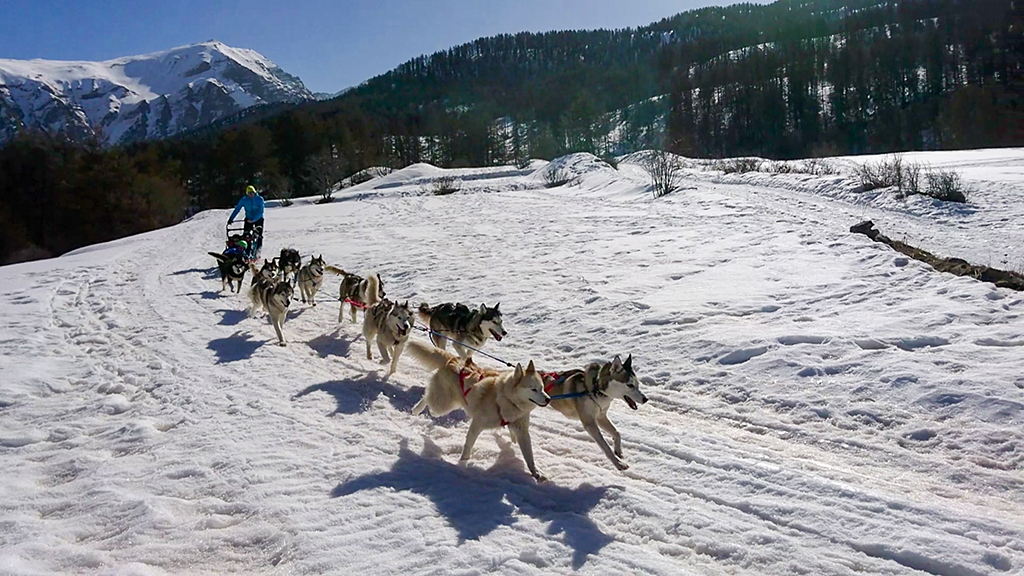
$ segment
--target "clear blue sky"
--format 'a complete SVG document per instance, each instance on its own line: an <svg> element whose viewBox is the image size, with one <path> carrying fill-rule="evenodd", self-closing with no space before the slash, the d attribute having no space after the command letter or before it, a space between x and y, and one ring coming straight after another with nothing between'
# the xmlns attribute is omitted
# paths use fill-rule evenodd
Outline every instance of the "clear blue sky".
<svg viewBox="0 0 1024 576"><path fill-rule="evenodd" d="M103 60L158 51L215 38L231 46L257 50L290 73L299 76L311 91L333 93L385 72L410 59L482 37L523 31L536 32L553 30L637 27L701 6L734 4L732 0L352 0L222 0L106 0L0 0L0 59Z"/></svg>

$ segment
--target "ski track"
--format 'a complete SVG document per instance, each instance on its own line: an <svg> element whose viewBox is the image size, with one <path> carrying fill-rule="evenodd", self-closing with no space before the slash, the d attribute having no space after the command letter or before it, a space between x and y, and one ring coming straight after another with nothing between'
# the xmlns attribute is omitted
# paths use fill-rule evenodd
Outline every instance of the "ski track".
<svg viewBox="0 0 1024 576"><path fill-rule="evenodd" d="M547 409L532 415L537 466L551 481L534 484L504 430L482 434L469 467L456 466L467 426L459 412L440 419L410 416L428 375L405 357L389 380L382 365L364 359L359 325L337 322L337 278L328 275L315 308L295 301L284 329L290 344L281 349L265 316L246 317L247 296L223 293L208 251L222 243L224 213L218 210L95 255L78 254L5 272L4 306L20 311L1 342L0 378L19 385L0 392L0 456L20 466L0 493L0 572L133 573L390 573L909 574L960 575L1018 573L1024 569L1024 432L1004 415L1022 413L1022 381L1006 381L1019 367L1022 297L983 283L941 275L846 230L866 209L789 190L711 183L657 202L582 197L569 188L543 192L502 185L514 170L477 183L503 193L465 191L449 197L398 196L269 210L266 256L287 245L349 270L381 273L389 297L421 302L501 303L510 337L484 350L513 361L536 360L543 369L568 368L630 352L651 402L634 412L618 402L610 413L622 434L629 471L618 473L580 426Z"/></svg>

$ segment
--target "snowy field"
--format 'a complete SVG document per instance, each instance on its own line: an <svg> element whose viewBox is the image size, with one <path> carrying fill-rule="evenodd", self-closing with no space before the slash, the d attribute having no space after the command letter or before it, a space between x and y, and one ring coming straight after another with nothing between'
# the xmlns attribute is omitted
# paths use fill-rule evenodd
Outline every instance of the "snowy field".
<svg viewBox="0 0 1024 576"><path fill-rule="evenodd" d="M337 323L337 278L329 276L316 308L295 301L284 330L291 344L280 348L265 316L247 318L245 296L223 293L209 250L221 251L227 211L207 211L180 225L43 261L0 267L0 574L702 574L927 574L942 575L1024 574L1024 294L937 272L847 229L868 217L886 234L940 254L1021 271L1024 265L1024 149L913 154L935 167L959 169L975 192L969 206L952 206L922 198L895 199L892 191L857 193L851 177L689 172L681 191L653 201L643 171L625 162L617 171L585 154L529 167L447 170L419 164L339 193L333 204L268 209L266 255L288 246L348 270L381 273L388 296L418 302L501 303L508 336L484 351L556 371L630 352L650 402L635 411L617 402L610 414L622 434L629 471L618 472L579 425L547 407L532 414L536 466L550 481L536 484L504 430L482 434L469 467L456 465L468 424L459 411L441 419L410 415L428 375L407 356L389 379L380 363L366 360L359 326ZM427 195L431 180L444 173L459 177L463 189L447 197ZM568 186L544 189L544 173L558 166L574 177Z"/></svg>

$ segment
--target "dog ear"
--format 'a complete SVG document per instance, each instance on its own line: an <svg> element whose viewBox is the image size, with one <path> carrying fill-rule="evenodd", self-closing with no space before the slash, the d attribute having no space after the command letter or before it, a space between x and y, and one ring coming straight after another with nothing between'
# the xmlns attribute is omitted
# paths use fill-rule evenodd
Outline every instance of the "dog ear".
<svg viewBox="0 0 1024 576"><path fill-rule="evenodd" d="M526 374L531 374L536 372L536 371L533 360L531 359L526 369Z"/></svg>
<svg viewBox="0 0 1024 576"><path fill-rule="evenodd" d="M495 305L494 310L495 312L499 312L500 302Z"/></svg>
<svg viewBox="0 0 1024 576"><path fill-rule="evenodd" d="M612 365L612 369L616 371L621 371L623 366L623 365L620 358L617 354L613 360Z"/></svg>
<svg viewBox="0 0 1024 576"><path fill-rule="evenodd" d="M623 366L627 371L631 371L632 369L631 365L632 359L632 358L631 354L629 354L626 360L623 364Z"/></svg>
<svg viewBox="0 0 1024 576"><path fill-rule="evenodd" d="M524 370L521 363L517 363L515 367L514 373L514 377L517 381L522 379L524 374Z"/></svg>
<svg viewBox="0 0 1024 576"><path fill-rule="evenodd" d="M485 313L487 309L486 304L481 304L479 309L481 313Z"/></svg>

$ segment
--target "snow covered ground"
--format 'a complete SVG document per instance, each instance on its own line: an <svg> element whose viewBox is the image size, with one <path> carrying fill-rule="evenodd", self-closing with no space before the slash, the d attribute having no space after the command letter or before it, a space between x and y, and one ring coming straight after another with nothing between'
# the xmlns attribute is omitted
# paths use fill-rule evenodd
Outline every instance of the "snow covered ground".
<svg viewBox="0 0 1024 576"><path fill-rule="evenodd" d="M624 162L617 171L584 154L530 167L449 170L419 164L342 192L333 204L268 209L266 253L290 246L349 270L380 272L390 297L431 302L501 303L509 337L484 349L502 358L557 370L630 352L650 402L633 412L620 402L611 409L631 469L618 473L578 424L547 408L532 417L537 467L550 481L535 484L505 431L482 434L469 467L456 466L467 425L460 412L438 419L411 416L428 374L407 357L387 380L379 363L366 360L358 326L337 323L336 278L330 276L315 308L295 302L285 329L291 344L280 348L265 317L247 319L244 296L222 293L209 250L221 250L226 211L205 212L178 226L77 251L61 258L0 268L0 574L488 574L1024 574L1024 294L937 272L847 229L870 217L884 233L944 255L1020 270L1024 234L1024 149L922 154L920 161L961 169L976 192L967 208L916 198L897 202L890 192L855 194L851 178L689 172L683 191L652 201L642 170ZM441 173L460 178L462 191L442 198L423 194ZM574 177L568 186L545 190L543 172L558 166Z"/></svg>

